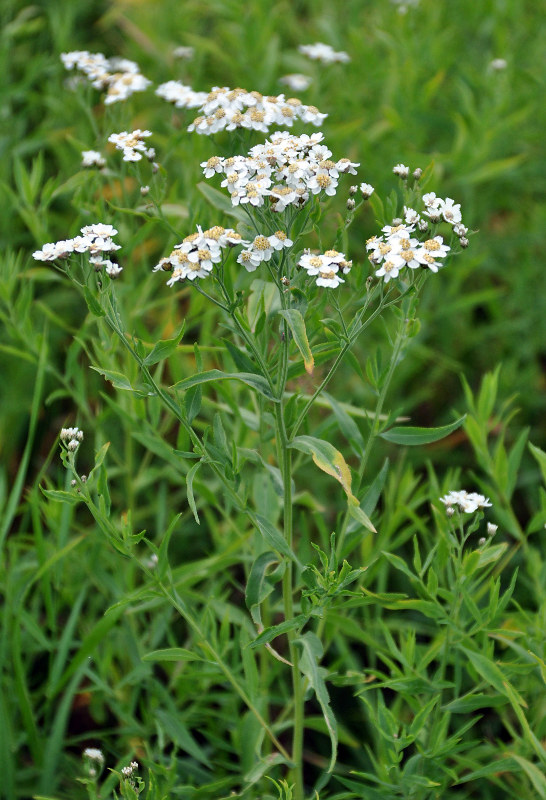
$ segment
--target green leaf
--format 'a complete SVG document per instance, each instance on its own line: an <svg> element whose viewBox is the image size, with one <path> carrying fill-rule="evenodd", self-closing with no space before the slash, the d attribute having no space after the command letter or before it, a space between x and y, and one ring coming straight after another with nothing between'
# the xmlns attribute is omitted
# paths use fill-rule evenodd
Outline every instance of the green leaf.
<svg viewBox="0 0 546 800"><path fill-rule="evenodd" d="M121 373L116 371L103 369L95 366L91 366L92 369L100 374L116 388L124 390L133 391L133 388L128 378Z"/></svg>
<svg viewBox="0 0 546 800"><path fill-rule="evenodd" d="M267 574L268 569L274 564L279 564L278 554L268 551L259 555L252 565L246 587L245 596L245 601L249 611L253 606L261 604L269 595L273 590L274 586L269 580Z"/></svg>
<svg viewBox="0 0 546 800"><path fill-rule="evenodd" d="M161 649L149 652L142 656L141 655L141 660L147 662L174 662L204 660L200 656L189 650L177 647Z"/></svg>
<svg viewBox="0 0 546 800"><path fill-rule="evenodd" d="M301 614L293 618L285 621L277 625L266 628L259 636L251 642L249 646L254 649L262 645L267 644L280 635L296 629L302 627L308 619L307 615Z"/></svg>
<svg viewBox="0 0 546 800"><path fill-rule="evenodd" d="M538 464L541 472L544 483L546 484L546 452L529 442L529 448L531 452Z"/></svg>
<svg viewBox="0 0 546 800"><path fill-rule="evenodd" d="M242 222L246 222L248 218L245 213L240 207L232 205L231 200L224 192L221 192L205 182L199 182L196 187L206 199L213 207L221 212Z"/></svg>
<svg viewBox="0 0 546 800"><path fill-rule="evenodd" d="M252 514L251 517L269 546L273 547L276 551L289 558L296 563L300 563L282 535L268 519L259 514Z"/></svg>
<svg viewBox="0 0 546 800"><path fill-rule="evenodd" d="M47 490L42 488L41 490L44 495L50 499L58 502L62 502L69 505L75 505L83 499L79 495L74 492L65 491L61 490Z"/></svg>
<svg viewBox="0 0 546 800"><path fill-rule="evenodd" d="M351 482L352 480L350 470L341 453L328 442L309 436L300 436L295 438L289 443L289 447L312 456L314 462L320 469L338 480L341 484L348 497L352 497L351 488Z"/></svg>
<svg viewBox="0 0 546 800"><path fill-rule="evenodd" d="M204 462L200 461L195 464L192 467L186 475L187 497L189 505L191 509L197 524L200 524L200 522L194 497L193 490L193 481L197 472Z"/></svg>
<svg viewBox="0 0 546 800"><path fill-rule="evenodd" d="M331 407L337 422L342 433L350 444L353 445L353 450L357 456L362 457L365 447L363 439L357 424L344 407L332 396L323 391L323 397L327 400Z"/></svg>
<svg viewBox="0 0 546 800"><path fill-rule="evenodd" d="M206 754L193 737L186 726L183 722L179 713L175 714L157 708L154 715L156 720L171 740L180 748L201 763L210 766L210 762Z"/></svg>
<svg viewBox="0 0 546 800"><path fill-rule="evenodd" d="M144 358L143 363L146 366L151 366L167 358L175 352L182 336L185 325L185 322L179 332L174 338L157 342L153 347L149 354Z"/></svg>
<svg viewBox="0 0 546 800"><path fill-rule="evenodd" d="M338 738L336 721L330 705L330 700L324 679L326 672L323 668L319 667L319 662L323 654L323 646L314 632L308 631L301 637L295 640L295 644L300 645L303 651L299 666L303 674L307 677L319 703L327 726L331 744L331 757L327 772L332 772L336 763Z"/></svg>
<svg viewBox="0 0 546 800"><path fill-rule="evenodd" d="M426 428L405 426L395 427L380 434L381 438L393 443L407 446L427 444L441 440L459 428L465 420L465 415L449 425L433 428Z"/></svg>
<svg viewBox="0 0 546 800"><path fill-rule="evenodd" d="M513 689L508 682L506 677L496 663L492 661L488 658L465 647L459 646L460 650L465 654L470 662L479 675L501 694L520 705L526 707L526 703Z"/></svg>
<svg viewBox="0 0 546 800"><path fill-rule="evenodd" d="M483 693L476 694L456 699L442 708L451 713L462 713L466 714L482 708L492 708L504 705L509 701L504 696L496 695L487 695Z"/></svg>
<svg viewBox="0 0 546 800"><path fill-rule="evenodd" d="M347 496L349 514L371 531L376 533L376 530L366 514L361 508L357 498L352 494L351 487L352 478L349 467L345 461L342 454L328 442L309 436L300 436L295 438L289 443L288 447L296 449L312 456L314 463L322 470L340 482Z"/></svg>
<svg viewBox="0 0 546 800"><path fill-rule="evenodd" d="M287 322L289 326L296 345L300 351L304 361L305 369L308 374L312 374L314 367L314 359L309 344L303 316L297 309L286 309L277 311Z"/></svg>
<svg viewBox="0 0 546 800"><path fill-rule="evenodd" d="M105 316L105 312L99 302L88 287L84 285L83 290L84 298L89 309L94 316L100 317Z"/></svg>
<svg viewBox="0 0 546 800"><path fill-rule="evenodd" d="M174 384L173 388L180 391L184 391L194 386L205 383L220 380L237 380L246 384L257 391L268 399L276 402L280 402L274 394L266 379L262 376L249 373L226 373L217 369L213 369L201 373L190 378L187 378Z"/></svg>

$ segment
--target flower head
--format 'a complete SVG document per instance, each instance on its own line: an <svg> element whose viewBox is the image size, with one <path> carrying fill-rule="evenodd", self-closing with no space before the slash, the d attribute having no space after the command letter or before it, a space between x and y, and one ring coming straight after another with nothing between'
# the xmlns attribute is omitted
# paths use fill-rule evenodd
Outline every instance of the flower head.
<svg viewBox="0 0 546 800"><path fill-rule="evenodd" d="M307 45L301 45L298 47L299 51L310 59L319 61L325 64L337 63L346 63L350 61L349 55L343 51L335 51L331 45L320 42Z"/></svg>

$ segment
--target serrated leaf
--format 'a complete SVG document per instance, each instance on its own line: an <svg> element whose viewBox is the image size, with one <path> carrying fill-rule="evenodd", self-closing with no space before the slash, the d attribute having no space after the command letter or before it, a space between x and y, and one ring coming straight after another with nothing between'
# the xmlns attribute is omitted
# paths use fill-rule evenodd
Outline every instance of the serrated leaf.
<svg viewBox="0 0 546 800"><path fill-rule="evenodd" d="M314 359L309 344L303 316L297 309L284 309L277 312L287 321L295 343L299 350L303 358L306 372L312 374L314 367Z"/></svg>
<svg viewBox="0 0 546 800"><path fill-rule="evenodd" d="M226 373L217 369L212 369L182 380L176 383L172 388L181 391L186 390L194 386L218 380L237 380L246 384L257 391L268 399L278 403L280 401L273 393L269 384L265 378L259 375L248 373Z"/></svg>
<svg viewBox="0 0 546 800"><path fill-rule="evenodd" d="M427 444L441 440L459 428L465 420L466 415L448 425L434 428L428 428L405 426L394 427L389 430L379 434L381 438L393 443L408 446Z"/></svg>
<svg viewBox="0 0 546 800"><path fill-rule="evenodd" d="M41 490L44 495L50 499L55 501L64 503L70 505L74 505L81 501L82 499L78 494L67 491L59 490L48 490L42 488Z"/></svg>
<svg viewBox="0 0 546 800"><path fill-rule="evenodd" d="M184 325L182 329L174 338L157 342L153 347L149 354L144 358L143 363L146 366L151 366L167 358L175 352L178 346L183 333Z"/></svg>
<svg viewBox="0 0 546 800"><path fill-rule="evenodd" d="M133 387L127 377L121 373L116 371L99 368L100 367L91 366L92 369L100 374L116 388L124 390L133 391Z"/></svg>

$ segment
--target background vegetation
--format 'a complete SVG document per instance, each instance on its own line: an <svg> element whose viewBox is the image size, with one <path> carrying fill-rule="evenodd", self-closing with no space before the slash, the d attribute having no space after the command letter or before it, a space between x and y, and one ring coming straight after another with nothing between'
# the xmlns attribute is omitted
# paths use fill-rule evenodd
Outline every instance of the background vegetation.
<svg viewBox="0 0 546 800"><path fill-rule="evenodd" d="M125 268L118 285L129 329L149 347L186 324L182 348L168 361L169 383L191 375L197 368L192 344L198 341L205 368L218 367L218 345L226 333L215 310L188 289L170 293L149 270L173 243L156 221L120 213L120 207L137 206L138 185L121 170L104 183L80 167L82 149L102 149L109 133L131 126L151 129L169 190L169 216L181 234L222 221L198 188L201 161L230 147L228 134L213 140L185 133L193 114L174 111L150 90L106 111L95 91L88 92L90 115L80 93L70 91L59 53L79 49L133 58L155 85L177 77L200 91L223 84L277 94L284 74L303 71L314 80L301 98L330 115L321 128L333 152L360 161L359 178L387 191L397 183L390 170L396 162L432 169L439 192L462 202L465 222L475 231L470 248L437 279L428 281L419 312L421 327L391 386L390 406L417 425L443 425L467 411L466 427L436 445L405 451L386 445L373 455L369 474L378 475L388 455L392 464L372 518L380 535L366 538L350 557L353 568L368 567L363 585L377 601L331 608L323 621L330 696L341 729L339 770L320 797L440 797L448 788L454 798L546 797L544 698L546 601L544 555L546 457L526 443L545 449L543 234L546 225L544 136L545 28L537 5L526 0L424 1L402 14L389 2L349 0L341 8L326 0L263 3L258 0L86 2L61 0L27 4L5 0L1 6L0 54L2 85L0 257L0 395L2 591L0 768L6 797L83 797L81 750L101 746L112 769L134 758L151 767L161 795L208 798L278 794L255 768L256 724L206 658L169 664L142 660L147 652L175 646L199 653L190 629L163 599L144 593L142 573L105 543L85 508L55 503L39 487L62 488L65 476L58 458L58 431L65 424L79 424L87 434L78 462L91 468L95 451L108 440L112 519L146 532L159 545L177 512L181 512L168 553L177 589L195 607L204 632L260 700L274 706L288 693L280 667L265 651L240 666L237 655L255 633L243 600L253 531L222 501L212 476L203 474L194 486L201 526L188 508L184 471L171 451L189 446L160 405L111 388L89 365L138 372L60 273L31 261L31 252L44 243L74 235L96 216L119 227ZM445 523L436 498L457 487L484 491L495 504L487 518L499 524L498 541L507 545L477 578L471 572L457 623L460 644L475 655L438 660L459 574L434 548ZM301 468L296 499L302 562L316 559L310 540L326 550L343 503L336 486L311 466ZM338 380L336 397L359 409L370 407L374 391L358 372L372 353L388 351L385 327L378 325ZM328 761L328 743L319 706L310 701L305 759L309 790ZM246 405L244 389L229 387L203 397L202 430L217 409L231 417L238 444L250 446L232 410ZM296 47L319 39L351 54L351 63L327 66L307 60ZM364 242L377 228L368 206L349 229L346 253L365 264ZM335 416L323 408L312 424L341 447L346 437ZM340 191L325 221L322 242L333 239L347 197ZM432 619L413 603L433 593L446 614ZM272 488L256 480L253 499L257 507L276 504ZM172 50L180 44L196 48L193 60L175 60ZM423 566L434 550L436 576ZM495 57L507 60L503 71L490 68ZM117 784L111 776L102 796Z"/></svg>

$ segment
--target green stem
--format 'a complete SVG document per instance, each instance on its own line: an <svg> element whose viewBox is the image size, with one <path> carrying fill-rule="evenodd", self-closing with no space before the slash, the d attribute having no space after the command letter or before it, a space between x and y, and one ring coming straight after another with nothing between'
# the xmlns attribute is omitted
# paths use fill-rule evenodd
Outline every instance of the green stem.
<svg viewBox="0 0 546 800"><path fill-rule="evenodd" d="M303 800L304 795L303 782L303 768L304 696L301 672L299 666L299 652L295 642L296 634L294 630L287 633L289 645L290 659L292 666L292 681L294 706L292 750L292 760L294 764L291 777L295 784L294 795L294 800ZM292 455L286 433L283 404L281 400L276 406L275 411L278 455L283 480L284 520L284 535L289 548L293 548L292 472ZM290 559L287 564L282 586L283 592L284 615L287 621L294 618L293 596L293 565ZM281 398L284 391L284 384L281 383L280 392ZM283 351L287 349L288 342L285 341Z"/></svg>
<svg viewBox="0 0 546 800"><path fill-rule="evenodd" d="M278 402L275 407L276 437L279 464L283 480L283 493L284 511L283 526L285 539L290 549L293 549L292 457L284 416L284 394L286 386L288 367L289 327L284 319L282 323L284 334L278 371ZM293 714L292 760L294 765L291 771L291 779L294 783L294 793L293 800L304 800L303 771L304 700L302 676L299 666L299 651L295 643L296 633L292 630L287 634L292 672L292 682L294 707ZM293 564L289 559L283 579L282 589L285 620L294 619L293 590ZM284 309L287 305L287 300L281 292L281 301Z"/></svg>
<svg viewBox="0 0 546 800"><path fill-rule="evenodd" d="M388 390L401 353L407 337L407 324L403 316L398 328L388 371L381 387L372 422L358 470L356 480L353 486L353 492L357 497L359 492L372 449L378 434L381 421L381 415ZM348 511L344 517L336 547L337 557L341 558L343 545L350 517Z"/></svg>

